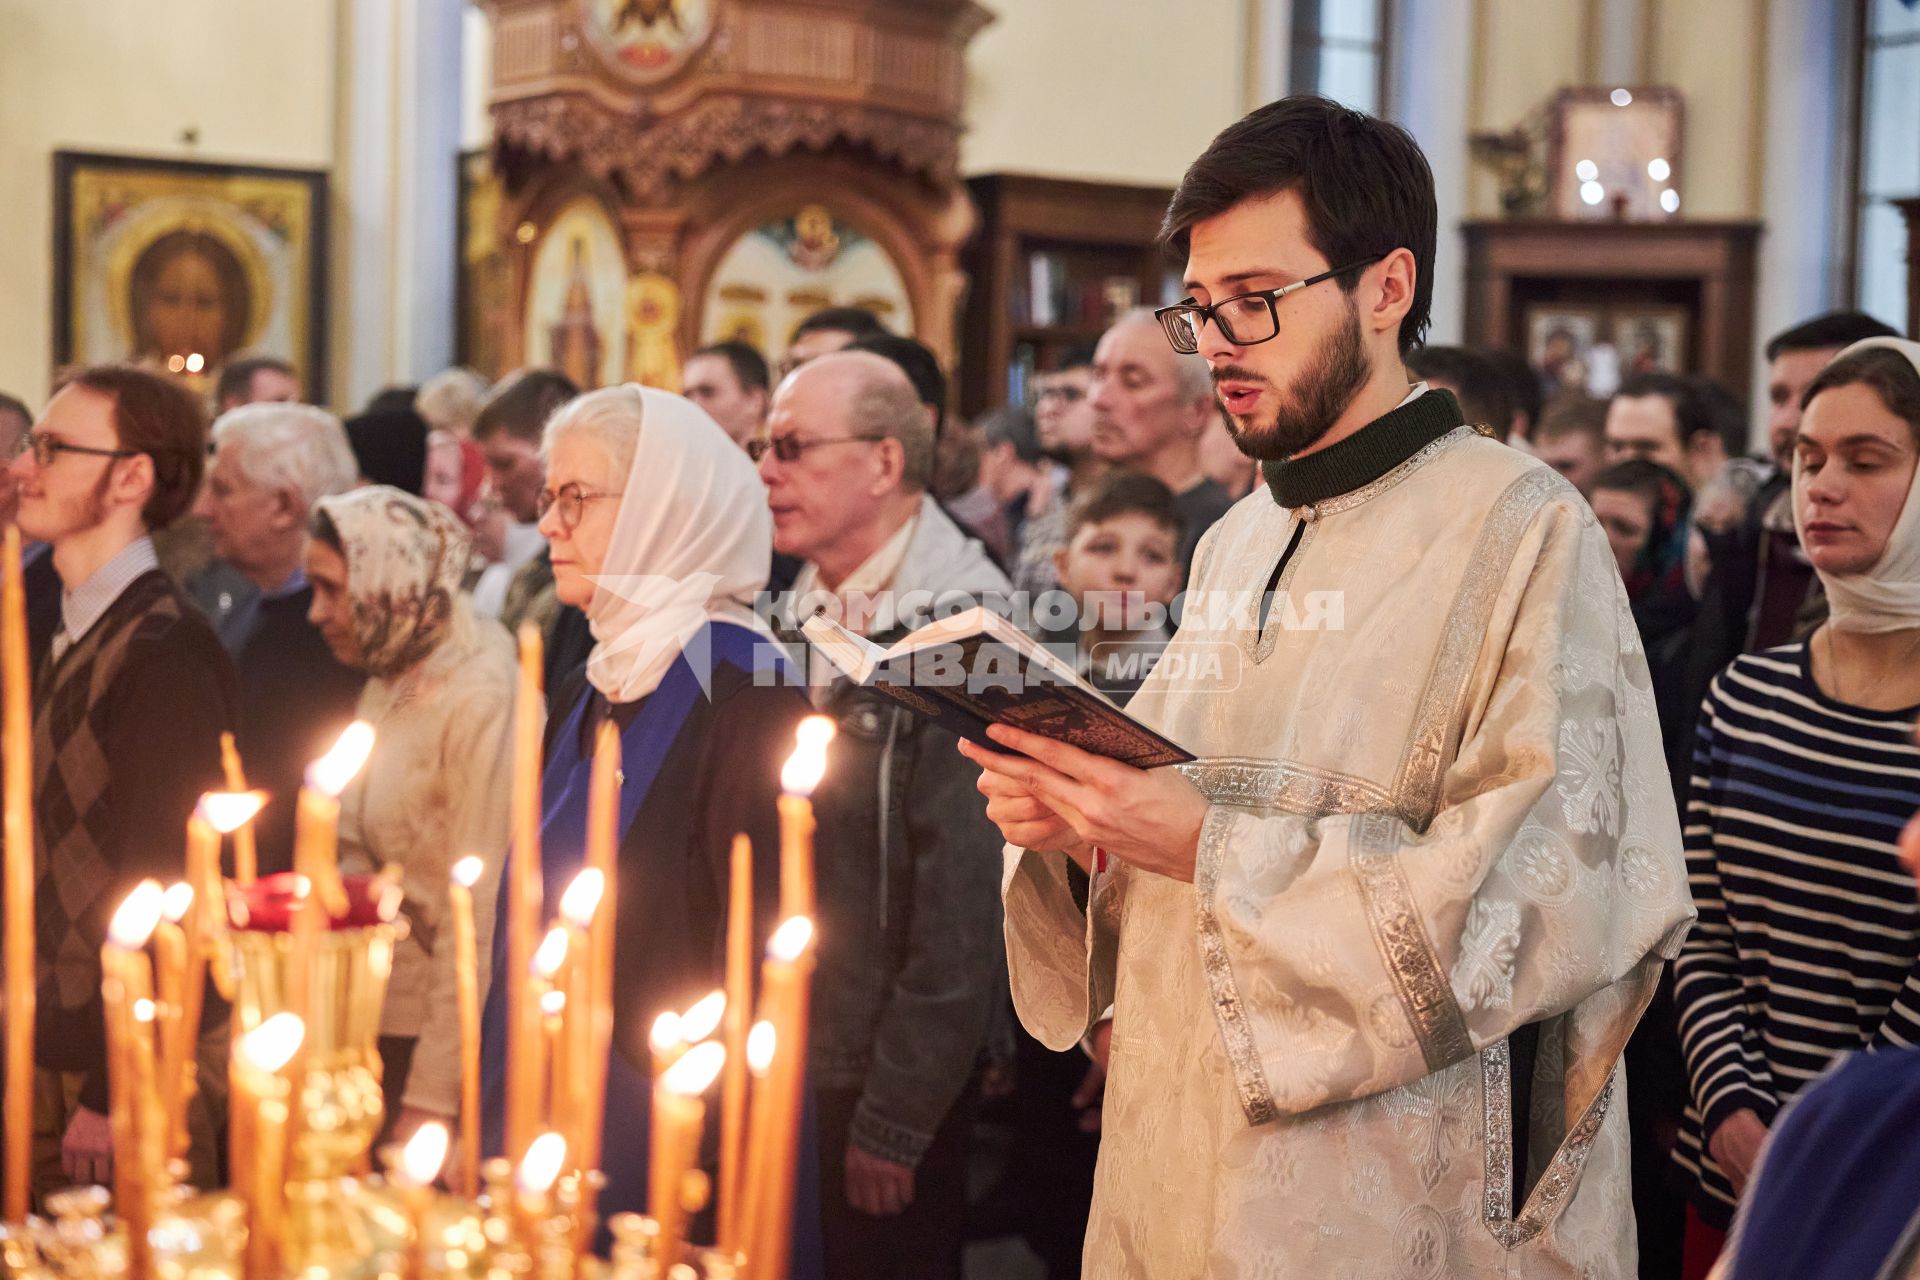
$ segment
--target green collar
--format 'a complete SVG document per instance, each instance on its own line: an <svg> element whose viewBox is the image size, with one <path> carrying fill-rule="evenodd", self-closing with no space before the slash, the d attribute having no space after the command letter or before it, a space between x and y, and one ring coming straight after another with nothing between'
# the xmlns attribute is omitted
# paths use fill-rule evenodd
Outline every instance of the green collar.
<svg viewBox="0 0 1920 1280"><path fill-rule="evenodd" d="M1278 506L1289 509L1310 505L1345 494L1377 480L1431 443L1463 424L1463 415L1452 393L1437 388L1401 405L1362 428L1352 436L1303 457L1261 464L1265 480Z"/></svg>

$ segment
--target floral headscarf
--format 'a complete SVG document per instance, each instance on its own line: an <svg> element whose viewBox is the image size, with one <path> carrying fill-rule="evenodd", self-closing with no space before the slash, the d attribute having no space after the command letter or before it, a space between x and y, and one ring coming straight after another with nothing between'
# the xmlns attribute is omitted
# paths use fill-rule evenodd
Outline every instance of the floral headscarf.
<svg viewBox="0 0 1920 1280"><path fill-rule="evenodd" d="M444 507L388 486L370 486L318 500L316 510L337 532L347 568L352 627L362 655L361 666L374 677L391 677L411 669L438 649L454 623L461 583L469 562L471 537L453 514Z"/></svg>

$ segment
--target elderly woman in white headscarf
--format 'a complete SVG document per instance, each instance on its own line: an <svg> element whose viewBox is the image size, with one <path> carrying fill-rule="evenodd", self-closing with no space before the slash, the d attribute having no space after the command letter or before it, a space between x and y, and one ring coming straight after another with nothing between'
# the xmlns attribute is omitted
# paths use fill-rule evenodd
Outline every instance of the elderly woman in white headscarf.
<svg viewBox="0 0 1920 1280"><path fill-rule="evenodd" d="M469 534L448 509L390 487L372 486L317 501L306 568L314 593L310 616L339 661L368 675L356 713L376 729L372 755L341 798L340 849L343 866L365 872L396 863L402 870L409 935L397 946L380 1035L388 1121L403 1133L424 1118L454 1118L459 1104L457 981L448 895L450 866L469 853L484 858L488 891L496 884L510 827L511 734L515 670L510 640L498 623L475 619L459 587L469 559ZM476 924L484 958L491 931L493 893L477 894Z"/></svg>
<svg viewBox="0 0 1920 1280"><path fill-rule="evenodd" d="M1794 447L1792 503L1801 543L1825 590L1830 618L1804 640L1737 659L1714 680L1699 719L1685 828L1689 877L1700 916L1676 964L1675 1001L1692 1094L1673 1155L1696 1180L1696 1205L1710 1226L1725 1225L1782 1107L1844 1052L1920 1043L1920 910L1896 852L1903 828L1920 802L1920 755L1912 736L1920 694L1920 343L1872 338L1844 350L1809 385Z"/></svg>
<svg viewBox="0 0 1920 1280"><path fill-rule="evenodd" d="M539 496L540 530L549 539L558 598L585 611L596 642L582 675L552 692L547 738L543 856L547 901L556 901L582 863L593 735L610 720L622 738L613 1050L609 1069L603 1217L645 1204L648 1030L657 1013L685 1008L723 983L731 842L741 832L753 840L757 942L771 929L776 894L779 773L808 702L784 677L784 653L750 608L771 566L771 520L754 464L705 412L675 394L629 385L584 394L556 412L545 430L546 487ZM498 1135L503 1103L505 1003L497 989L487 1008L484 1070L488 1132Z"/></svg>

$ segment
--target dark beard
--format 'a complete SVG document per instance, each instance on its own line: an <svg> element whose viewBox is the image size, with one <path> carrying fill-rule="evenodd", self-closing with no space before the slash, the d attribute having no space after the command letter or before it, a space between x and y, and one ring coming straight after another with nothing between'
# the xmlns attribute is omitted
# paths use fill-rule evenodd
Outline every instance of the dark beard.
<svg viewBox="0 0 1920 1280"><path fill-rule="evenodd" d="M1226 413L1229 432L1244 455L1260 461L1283 461L1316 443L1348 408L1371 376L1356 306L1349 300L1345 322L1322 341L1307 367L1293 386L1290 401L1274 405L1272 422L1258 425ZM1213 370L1214 381L1267 381L1245 368L1233 366ZM1280 388L1272 389L1276 399Z"/></svg>

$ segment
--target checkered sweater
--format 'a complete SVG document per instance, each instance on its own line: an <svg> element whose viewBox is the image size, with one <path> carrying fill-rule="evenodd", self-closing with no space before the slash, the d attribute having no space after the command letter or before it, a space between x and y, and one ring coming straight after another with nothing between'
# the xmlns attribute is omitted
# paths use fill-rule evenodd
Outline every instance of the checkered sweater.
<svg viewBox="0 0 1920 1280"><path fill-rule="evenodd" d="M129 889L146 875L170 882L183 872L185 823L201 792L220 785L219 735L236 724L238 699L233 668L210 625L157 569L137 577L83 636L36 679L33 753L36 836L35 896L38 980L36 1063L45 1068L85 1074L81 1103L104 1112L107 1102L99 955L112 914Z"/></svg>

